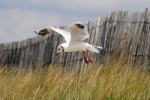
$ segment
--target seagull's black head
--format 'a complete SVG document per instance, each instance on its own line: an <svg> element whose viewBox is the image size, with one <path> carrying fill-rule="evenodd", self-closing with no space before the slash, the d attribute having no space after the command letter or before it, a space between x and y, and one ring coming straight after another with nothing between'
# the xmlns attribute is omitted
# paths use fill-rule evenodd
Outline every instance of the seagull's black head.
<svg viewBox="0 0 150 100"><path fill-rule="evenodd" d="M84 29L84 25L81 23L77 23L75 24L79 27L77 28Z"/></svg>

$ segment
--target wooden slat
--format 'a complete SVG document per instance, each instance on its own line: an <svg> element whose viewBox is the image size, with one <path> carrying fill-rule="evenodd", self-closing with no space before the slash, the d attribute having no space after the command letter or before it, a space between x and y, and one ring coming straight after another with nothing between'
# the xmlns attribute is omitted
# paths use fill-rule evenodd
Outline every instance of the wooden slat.
<svg viewBox="0 0 150 100"><path fill-rule="evenodd" d="M121 19L122 17L121 22L121 27L119 35L120 33L119 38L120 36L120 45L119 46L120 52L124 53L127 46L128 36L129 38L128 30L129 26L126 25L129 25L128 20L129 20L128 17L128 12L125 12L123 13Z"/></svg>
<svg viewBox="0 0 150 100"><path fill-rule="evenodd" d="M139 16L138 17L138 13L134 13L133 20L132 19L132 24L131 28L133 36L132 34L133 38L132 36L132 42L131 46L132 44L132 49L131 54L134 55L136 54L136 52L138 44L138 36L137 31L139 22L138 24L137 21L137 20Z"/></svg>
<svg viewBox="0 0 150 100"><path fill-rule="evenodd" d="M112 42L111 47L111 52L117 51L116 50L116 42L117 34L116 36L117 27L116 29L117 25L116 27L118 16L118 12L114 12L113 18L112 19L113 23L111 37L112 37L112 41L110 42Z"/></svg>
<svg viewBox="0 0 150 100"><path fill-rule="evenodd" d="M149 28L148 35L148 42L146 52L146 54L144 55L149 56L150 56L150 30ZM149 18L148 16L148 25L146 26L150 27L150 11L148 14Z"/></svg>
<svg viewBox="0 0 150 100"><path fill-rule="evenodd" d="M111 24L110 29L110 43L108 49L109 47L109 51L110 53L113 52L114 48L113 45L114 47L114 41L115 43L114 38L114 32L116 28L117 14L117 12L112 12L111 20L110 23L111 21L110 26Z"/></svg>
<svg viewBox="0 0 150 100"><path fill-rule="evenodd" d="M108 53L109 52L109 48L111 36L110 29L111 31L111 23L110 25L111 22L112 14L113 13L109 12L106 19L105 32L105 43L104 41L105 45L105 52Z"/></svg>

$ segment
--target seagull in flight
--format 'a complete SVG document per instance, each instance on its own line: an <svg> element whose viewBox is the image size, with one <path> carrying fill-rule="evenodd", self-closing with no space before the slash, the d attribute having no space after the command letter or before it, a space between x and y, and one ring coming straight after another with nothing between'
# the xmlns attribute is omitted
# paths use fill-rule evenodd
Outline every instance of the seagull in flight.
<svg viewBox="0 0 150 100"><path fill-rule="evenodd" d="M84 62L88 64L89 60L92 64L92 61L89 55L88 54L88 50L94 52L99 53L99 51L95 48L99 48L102 49L102 47L98 46L94 46L90 44L83 42L83 40L87 39L85 38L89 38L89 33L88 35L87 27L82 23L78 21L72 23L71 24L68 28L68 30L64 30L59 28L56 28L49 26L44 27L39 29L35 31L36 34L44 36L44 35L51 34L60 34L65 38L66 42L59 45L58 44L57 51L56 56L57 56L62 52L69 52L82 51L84 56Z"/></svg>

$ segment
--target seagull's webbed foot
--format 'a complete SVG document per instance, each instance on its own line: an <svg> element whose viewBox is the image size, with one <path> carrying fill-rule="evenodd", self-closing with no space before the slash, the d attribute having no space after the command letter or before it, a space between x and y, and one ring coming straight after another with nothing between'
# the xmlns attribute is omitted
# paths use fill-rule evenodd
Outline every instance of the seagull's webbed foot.
<svg viewBox="0 0 150 100"><path fill-rule="evenodd" d="M86 58L85 56L84 59L84 60L87 65L89 62Z"/></svg>
<svg viewBox="0 0 150 100"><path fill-rule="evenodd" d="M87 63L88 64L90 60L91 64L93 62L90 57L89 55L88 57L88 51L82 51L84 55L84 59L85 63Z"/></svg>

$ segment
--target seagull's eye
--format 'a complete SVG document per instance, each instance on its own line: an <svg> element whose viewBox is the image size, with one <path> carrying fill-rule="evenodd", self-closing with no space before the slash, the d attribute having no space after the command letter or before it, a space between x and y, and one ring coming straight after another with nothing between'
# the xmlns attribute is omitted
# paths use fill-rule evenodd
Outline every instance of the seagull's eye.
<svg viewBox="0 0 150 100"><path fill-rule="evenodd" d="M60 50L59 48L58 50Z"/></svg>

